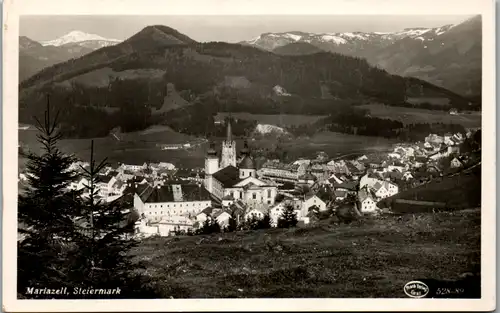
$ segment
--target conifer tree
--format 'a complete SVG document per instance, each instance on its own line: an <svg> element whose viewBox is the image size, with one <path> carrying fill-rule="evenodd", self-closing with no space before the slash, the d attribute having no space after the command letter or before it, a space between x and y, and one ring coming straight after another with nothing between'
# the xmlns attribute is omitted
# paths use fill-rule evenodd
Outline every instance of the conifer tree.
<svg viewBox="0 0 500 313"><path fill-rule="evenodd" d="M20 237L18 241L18 293L26 295L26 287L58 288L70 285L66 278L67 272L67 260L64 256L65 250L70 249L70 239L74 234L74 226L73 217L79 214L78 207L75 203L79 192L69 190L70 183L78 177L78 173L70 169L71 164L75 161L73 157L62 153L57 146L61 136L58 127L58 114L53 118L50 110L49 99L47 96L47 108L42 122L36 118L37 135L38 141L42 146L43 152L39 155L28 152L27 172L28 184L26 190L18 195L18 230Z"/></svg>
<svg viewBox="0 0 500 313"><path fill-rule="evenodd" d="M286 205L284 209L282 213L282 214L278 220L277 226L280 228L287 228L294 227L297 225L298 221L297 216L292 205Z"/></svg>
<svg viewBox="0 0 500 313"><path fill-rule="evenodd" d="M99 173L107 164L106 159L97 164L93 157L94 155L93 141L91 141L91 157L89 169L82 168L88 183L85 187L86 192L81 201L83 216L78 219L78 236L74 236L77 248L74 260L74 266L70 276L71 280L77 283L76 287L86 288L90 287L108 289L120 287L121 293L112 296L116 298L145 297L155 297L155 292L151 289L145 287L141 281L141 277L137 275L137 271L141 269L141 265L133 262L129 252L138 242L130 236L130 228L127 224L128 208L123 208L119 201L106 202L99 194ZM106 295L89 295L89 297L110 297Z"/></svg>

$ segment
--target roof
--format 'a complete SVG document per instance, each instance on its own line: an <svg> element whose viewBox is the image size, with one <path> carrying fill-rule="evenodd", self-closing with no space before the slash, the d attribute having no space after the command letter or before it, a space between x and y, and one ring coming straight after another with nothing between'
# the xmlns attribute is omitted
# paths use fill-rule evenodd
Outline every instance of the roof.
<svg viewBox="0 0 500 313"><path fill-rule="evenodd" d="M97 182L101 183L105 183L106 184L110 182L113 177L112 175L98 175L97 178Z"/></svg>
<svg viewBox="0 0 500 313"><path fill-rule="evenodd" d="M334 186L334 188L341 188L353 191L357 190L356 189L356 187L358 183L354 181L345 181L347 182L343 182L340 184L335 183Z"/></svg>
<svg viewBox="0 0 500 313"><path fill-rule="evenodd" d="M375 190L377 190L377 191L382 188L383 184L381 182L377 181L373 186L372 188Z"/></svg>
<svg viewBox="0 0 500 313"><path fill-rule="evenodd" d="M286 164L276 161L268 161L262 165L262 168L277 169L292 171L296 171L299 169L300 165L301 164Z"/></svg>
<svg viewBox="0 0 500 313"><path fill-rule="evenodd" d="M211 214L214 209L212 207L208 207L204 209L199 213L199 214L203 213L207 215L211 215Z"/></svg>
<svg viewBox="0 0 500 313"><path fill-rule="evenodd" d="M334 193L336 197L340 197L342 198L346 196L347 195L347 191L341 190L335 190Z"/></svg>
<svg viewBox="0 0 500 313"><path fill-rule="evenodd" d="M147 203L175 202L202 201L210 201L210 194L204 187L193 184L185 185L167 185L155 188L154 187L152 191L144 202Z"/></svg>
<svg viewBox="0 0 500 313"><path fill-rule="evenodd" d="M213 174L213 178L220 182L224 188L228 188L232 187L236 184L242 180L239 177L239 170L235 167L231 165L220 170Z"/></svg>
<svg viewBox="0 0 500 313"><path fill-rule="evenodd" d="M125 183L121 180L117 180L113 185L113 188L120 189Z"/></svg>
<svg viewBox="0 0 500 313"><path fill-rule="evenodd" d="M242 160L239 165L239 168L244 169L256 169L255 163L252 157L248 155L245 155L245 156Z"/></svg>
<svg viewBox="0 0 500 313"><path fill-rule="evenodd" d="M364 190L360 190L358 193L358 199L360 203L364 202L367 198L368 200L368 198L373 200L371 196L368 192Z"/></svg>

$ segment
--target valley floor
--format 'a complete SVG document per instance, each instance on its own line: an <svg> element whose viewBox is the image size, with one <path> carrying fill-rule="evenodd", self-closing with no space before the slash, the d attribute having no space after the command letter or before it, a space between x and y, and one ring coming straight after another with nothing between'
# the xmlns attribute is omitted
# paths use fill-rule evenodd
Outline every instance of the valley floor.
<svg viewBox="0 0 500 313"><path fill-rule="evenodd" d="M295 297L360 298L365 297L404 298L403 286L409 281L425 279L458 280L461 274L468 272L480 273L480 209L451 212L412 214L406 215L368 218L348 225L335 225L323 220L314 228L276 229L196 236L153 238L145 240L132 252L138 261L143 260L147 266L144 273L159 283L164 298L214 298L265 297L280 298Z"/></svg>

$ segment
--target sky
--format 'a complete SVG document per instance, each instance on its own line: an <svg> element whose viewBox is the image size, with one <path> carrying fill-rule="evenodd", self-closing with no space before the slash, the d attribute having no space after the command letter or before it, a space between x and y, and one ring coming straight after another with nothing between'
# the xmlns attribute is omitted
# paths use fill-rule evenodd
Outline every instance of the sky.
<svg viewBox="0 0 500 313"><path fill-rule="evenodd" d="M99 35L108 38L125 40L148 25L165 25L176 29L197 41L215 41L236 42L251 39L263 33L272 32L300 31L318 33L363 31L364 32L388 32L401 30L405 28L422 27L437 27L449 24L459 23L471 17L470 15L349 15L306 15L302 16L284 15L278 15L216 16L212 15L202 16L182 16L178 15L166 16L138 16L58 15L46 16L36 15L25 15L20 17L20 35L39 41L55 39L71 31L76 30Z"/></svg>

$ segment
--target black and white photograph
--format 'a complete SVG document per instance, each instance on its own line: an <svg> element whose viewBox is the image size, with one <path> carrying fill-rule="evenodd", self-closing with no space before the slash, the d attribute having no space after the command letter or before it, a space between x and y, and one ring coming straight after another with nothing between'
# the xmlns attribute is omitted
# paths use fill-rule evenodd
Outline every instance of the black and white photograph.
<svg viewBox="0 0 500 313"><path fill-rule="evenodd" d="M260 1L204 1L203 7L213 6L210 13L202 13L200 1L175 1L170 13L168 2L140 6L129 1L93 1L93 6L48 4L54 11L39 5L39 11L19 1L14 15L4 6L4 56L17 62L4 62L3 242L4 246L4 298L14 313L20 307L56 311L93 310L96 300L118 300L112 310L252 310L250 299L270 301L254 306L263 310L336 310L341 307L321 300L337 299L343 310L353 310L358 300L384 301L363 308L392 310L391 299L405 300L401 310L495 309L495 121L492 1L445 1L433 11L431 1L381 1L395 10L385 10L375 1L268 2ZM168 300L171 306L147 306L152 299ZM316 14L300 13L303 6L314 7ZM71 306L69 300L79 300L83 307ZM207 299L225 299L218 304Z"/></svg>

